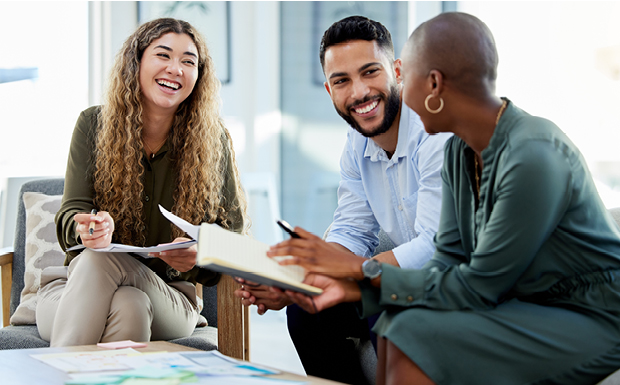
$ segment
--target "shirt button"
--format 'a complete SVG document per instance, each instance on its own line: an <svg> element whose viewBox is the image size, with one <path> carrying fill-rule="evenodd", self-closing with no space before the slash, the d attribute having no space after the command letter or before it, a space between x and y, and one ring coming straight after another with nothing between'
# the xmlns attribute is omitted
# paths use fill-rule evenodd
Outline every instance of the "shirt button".
<svg viewBox="0 0 620 385"><path fill-rule="evenodd" d="M392 300L397 300L398 298L399 297L395 294L391 294L391 296L390 296Z"/></svg>
<svg viewBox="0 0 620 385"><path fill-rule="evenodd" d="M402 205L399 205L398 208L401 212L403 209Z"/></svg>
<svg viewBox="0 0 620 385"><path fill-rule="evenodd" d="M413 301L413 297L412 296L408 296L407 299L408 302L412 302Z"/></svg>
<svg viewBox="0 0 620 385"><path fill-rule="evenodd" d="M145 201L147 202L151 199L150 198L147 194L145 197Z"/></svg>

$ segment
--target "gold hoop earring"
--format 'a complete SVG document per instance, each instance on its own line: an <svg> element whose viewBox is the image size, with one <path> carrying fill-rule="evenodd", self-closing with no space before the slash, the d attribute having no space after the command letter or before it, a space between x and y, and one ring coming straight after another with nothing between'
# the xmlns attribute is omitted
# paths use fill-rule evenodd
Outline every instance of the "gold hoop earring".
<svg viewBox="0 0 620 385"><path fill-rule="evenodd" d="M443 110L444 104L443 98L439 97L440 105L437 109L433 110L430 108L428 103L431 98L434 95L430 94L426 97L425 102L425 106L428 112L434 114L436 114Z"/></svg>

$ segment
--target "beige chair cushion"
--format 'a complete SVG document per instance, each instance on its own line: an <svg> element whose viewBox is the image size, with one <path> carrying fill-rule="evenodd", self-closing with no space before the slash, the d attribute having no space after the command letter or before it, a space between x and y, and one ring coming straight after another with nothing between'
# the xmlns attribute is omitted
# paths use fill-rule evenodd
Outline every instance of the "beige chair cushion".
<svg viewBox="0 0 620 385"><path fill-rule="evenodd" d="M37 298L37 292L40 286L42 270L46 267L51 266L63 265L65 256L57 240L54 217L60 207L62 195L52 196L31 192L24 192L23 197L26 213L26 231L24 289L21 293L20 303L10 320L12 325L36 324L35 313Z"/></svg>

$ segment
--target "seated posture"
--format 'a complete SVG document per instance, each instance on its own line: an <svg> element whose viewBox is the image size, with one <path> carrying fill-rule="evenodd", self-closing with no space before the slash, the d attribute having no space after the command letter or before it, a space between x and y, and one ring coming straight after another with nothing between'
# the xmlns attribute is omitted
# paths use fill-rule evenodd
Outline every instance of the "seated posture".
<svg viewBox="0 0 620 385"><path fill-rule="evenodd" d="M156 253L150 258L124 253L103 253L90 250L108 246L112 242L143 246L187 240L182 232L162 216L158 204L192 223L213 222L238 232L244 227L245 203L235 163L231 139L219 115L219 84L203 37L187 22L166 18L148 22L139 27L126 41L113 67L104 105L90 108L82 112L77 121L70 147L62 205L56 217L58 239L63 250L80 243L89 248L81 252L67 252L64 271L44 271L36 315L40 335L54 346L68 346L129 339L137 341L166 340L189 336L197 324L199 313L195 284L215 285L221 275L195 266L196 247ZM90 222L94 222L94 232L89 231ZM89 214L94 208L98 214Z"/></svg>
<svg viewBox="0 0 620 385"><path fill-rule="evenodd" d="M401 76L400 59L395 60L390 33L382 24L361 16L352 16L336 22L325 32L321 43L320 58L326 79L325 86L337 112L350 126L340 164L341 179L338 191L338 204L327 240L333 248L367 258L372 257L379 242L378 232L382 228L396 247L392 250L376 255L376 260L407 268L419 268L429 261L434 251L433 240L438 225L441 200L441 167L443 160L443 147L450 134L431 136L427 134L417 114L402 103L400 80ZM339 381L357 384L365 382L353 341L349 337L368 338L369 332L368 322L359 318L353 304L342 304L318 315L309 314L294 304L287 308L288 330L307 374ZM269 309L279 309L291 303L285 295L245 286L236 292L246 305L256 304L260 314ZM371 328L374 323L376 318L369 318Z"/></svg>
<svg viewBox="0 0 620 385"><path fill-rule="evenodd" d="M507 99L494 96L498 56L491 32L481 20L464 13L444 13L420 25L409 38L402 55L403 95L405 103L419 114L428 133L451 131L454 135L446 144L442 174L443 184L441 220L435 240L436 250L432 259L422 269L402 269L386 264L378 264L344 253L337 255L319 239L297 227L301 239L283 241L270 251L271 256L293 254L295 259L283 263L297 263L320 273L309 274L305 282L326 290L313 300L292 292L286 293L309 311L324 309L338 303L359 301L361 315L382 313L374 328L379 336L377 379L380 384L433 384L594 384L620 367L620 229L602 204L585 161L577 148L553 122L527 114ZM335 279L326 274L349 277Z"/></svg>

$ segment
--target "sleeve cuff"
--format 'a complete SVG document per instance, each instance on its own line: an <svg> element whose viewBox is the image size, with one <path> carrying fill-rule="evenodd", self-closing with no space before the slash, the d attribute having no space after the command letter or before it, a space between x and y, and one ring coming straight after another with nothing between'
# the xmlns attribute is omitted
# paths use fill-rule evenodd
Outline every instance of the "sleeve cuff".
<svg viewBox="0 0 620 385"><path fill-rule="evenodd" d="M422 304L424 300L424 294L425 270L406 270L387 264L382 264L383 270L381 280L381 288L379 301L379 305L383 307L393 306L406 307Z"/></svg>
<svg viewBox="0 0 620 385"><path fill-rule="evenodd" d="M350 242L348 238L343 236L339 236L339 234L335 234L332 232L330 232L324 241L329 242L337 243L346 248L356 255L361 256L368 258L372 257L372 254L368 248L364 245Z"/></svg>
<svg viewBox="0 0 620 385"><path fill-rule="evenodd" d="M421 235L408 242L394 248L392 251L400 267L404 269L420 269L432 258L434 251L434 246L431 239L430 244L422 239Z"/></svg>
<svg viewBox="0 0 620 385"><path fill-rule="evenodd" d="M384 310L382 306L379 305L380 293L380 289L374 287L368 283L364 281L359 281L358 283L361 293L361 301L356 304L358 314L361 318L365 318L371 316L380 312Z"/></svg>

